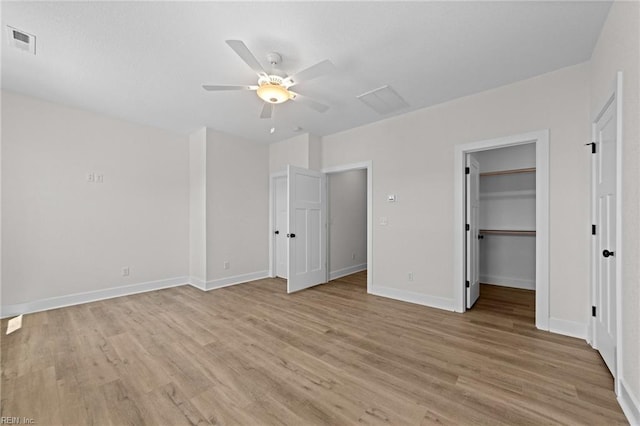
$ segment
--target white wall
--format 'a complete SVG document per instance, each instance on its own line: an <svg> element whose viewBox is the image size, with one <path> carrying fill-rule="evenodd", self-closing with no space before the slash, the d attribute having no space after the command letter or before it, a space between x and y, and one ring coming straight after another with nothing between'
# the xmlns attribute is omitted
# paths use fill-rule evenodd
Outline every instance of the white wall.
<svg viewBox="0 0 640 426"><path fill-rule="evenodd" d="M269 149L267 145L252 142L207 128L206 167L207 269L207 288L213 288L232 283L241 282L268 276L268 216ZM224 261L229 262L229 269L224 269Z"/></svg>
<svg viewBox="0 0 640 426"><path fill-rule="evenodd" d="M288 164L299 167L309 168L309 134L302 134L283 141L273 143L269 145L269 172L272 173L285 171Z"/></svg>
<svg viewBox="0 0 640 426"><path fill-rule="evenodd" d="M80 293L101 291L118 287L167 279L174 284L187 282L189 246L188 139L183 136L85 111L70 108L4 91L2 95L2 265L2 315L11 315L11 306ZM104 175L104 183L89 183L86 176L91 172ZM124 278L120 270L125 266L130 267L130 276Z"/></svg>
<svg viewBox="0 0 640 426"><path fill-rule="evenodd" d="M582 64L513 84L326 137L322 146L323 167L373 160L373 289L396 297L449 308L453 308L453 147L458 144L550 128L550 220L551 224L550 283L550 315L559 323L578 328L585 327L588 319L589 248L590 238L586 230L589 225L589 154L583 148L584 140L590 138L588 122L589 112L588 65ZM398 194L398 202L387 204L385 194ZM414 272L414 281L409 283L407 276L408 271ZM388 225L380 225L381 217L386 217Z"/></svg>
<svg viewBox="0 0 640 426"><path fill-rule="evenodd" d="M320 170L322 166L322 151L321 153L322 145L322 138L316 135L308 134L309 142L308 154L309 160L309 169L316 170Z"/></svg>
<svg viewBox="0 0 640 426"><path fill-rule="evenodd" d="M330 277L333 279L366 269L367 251L367 170L353 170L337 173L327 174L329 195L328 213L329 219L329 259Z"/></svg>
<svg viewBox="0 0 640 426"><path fill-rule="evenodd" d="M536 230L535 218L536 184L536 173L523 173L521 174L480 176L480 229L489 229Z"/></svg>
<svg viewBox="0 0 640 426"><path fill-rule="evenodd" d="M202 289L207 280L207 267L206 237L207 233L206 220L206 139L206 128L202 128L189 136L189 208L189 274L191 283Z"/></svg>
<svg viewBox="0 0 640 426"><path fill-rule="evenodd" d="M617 71L621 70L624 74L623 101L623 200L623 230L625 237L622 242L622 282L620 283L623 307L622 330L622 362L620 380L623 387L621 397L627 401L635 399L635 422L640 424L640 310L640 166L640 81L640 3L616 1L612 6L593 53L591 61L591 112L600 109L609 93ZM632 415L627 409L627 416Z"/></svg>
<svg viewBox="0 0 640 426"><path fill-rule="evenodd" d="M2 252L3 241L2 226L3 221L2 220L2 181L3 172L2 165L2 155L3 151L2 144L2 136L1 132L2 126L2 117L1 110L2 106L1 91L0 93L0 318L3 317L1 313L5 310L1 307L3 306L2 293L2 279L3 275L2 262L3 257Z"/></svg>
<svg viewBox="0 0 640 426"><path fill-rule="evenodd" d="M269 145L269 172L273 173L286 171L287 165L289 165L316 170L320 170L321 166L321 138L317 136L306 133L282 141L273 143Z"/></svg>
<svg viewBox="0 0 640 426"><path fill-rule="evenodd" d="M535 269L536 265L535 250L535 236L501 235L485 235L480 244L480 282L490 284L531 290L535 290Z"/></svg>

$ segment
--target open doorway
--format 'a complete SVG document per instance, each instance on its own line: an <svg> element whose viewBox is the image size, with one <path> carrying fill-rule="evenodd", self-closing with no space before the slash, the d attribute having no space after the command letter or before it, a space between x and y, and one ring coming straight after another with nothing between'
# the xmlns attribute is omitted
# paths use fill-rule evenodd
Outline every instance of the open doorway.
<svg viewBox="0 0 640 426"><path fill-rule="evenodd" d="M270 180L270 198L269 221L270 225L269 246L269 276L287 279L288 292L296 291L353 273L366 271L367 292L371 292L372 276L371 272L372 246L371 242L372 228L372 187L371 180L372 170L371 161L326 168L319 172L288 166L286 172L272 174ZM334 217L334 226L338 230L334 234L334 250L329 249L329 244L323 244L322 255L318 257L320 264L325 273L321 278L316 276L302 286L291 286L292 279L300 276L299 266L304 262L292 262L291 257L310 260L309 255L295 256L302 247L310 245L314 248L314 241L329 240L331 229L325 207L320 208L317 224L323 226L325 231L316 238L306 234L310 224L300 227L298 214L292 215L292 211L301 212L297 206L303 188L312 189L315 185L296 185L295 180L308 183L316 176L323 181L334 180ZM355 223L347 216L354 214L353 207L349 201L346 210L342 208L340 200L348 200L356 197L358 223L362 224L363 216L365 229L364 250L358 241L362 241L361 227L355 232L349 228L349 224ZM308 193L304 198L303 204L308 204L310 198ZM301 181L300 176L306 174L310 175ZM333 252L333 268L329 258ZM346 185L352 188L345 192ZM328 193L324 189L318 193ZM322 195L322 200L330 197ZM342 238L345 232L347 239ZM340 224L335 224L336 219Z"/></svg>
<svg viewBox="0 0 640 426"><path fill-rule="evenodd" d="M328 196L328 261L329 281L344 277L367 269L367 172L363 169L358 169L327 174Z"/></svg>
<svg viewBox="0 0 640 426"><path fill-rule="evenodd" d="M466 218L470 225L466 235L467 279L470 283L466 292L466 309L474 308L485 313L499 312L522 324L535 324L536 258L536 148L534 143L529 143L505 147L488 149L467 154L468 170L466 188Z"/></svg>
<svg viewBox="0 0 640 426"><path fill-rule="evenodd" d="M532 144L535 148L535 227L535 235L519 235L519 237L533 238L535 247L535 324L538 329L549 330L549 141L549 130L541 131L457 145L454 154L454 189L455 193L454 204L455 217L454 240L454 292L455 302L454 307L457 312L465 312L467 308L467 249L468 245L466 183L469 154L474 155L482 151L528 144ZM470 235L475 238L482 237L480 222L478 218L477 231ZM480 280L480 253L476 253L478 265L478 283ZM531 230L524 228L515 230L524 231Z"/></svg>
<svg viewBox="0 0 640 426"><path fill-rule="evenodd" d="M287 175L279 175L272 178L273 186L273 192L272 197L273 201L273 213L274 229L273 233L274 247L274 276L286 279L288 278L288 260L286 235L287 231L287 217L288 213L287 194Z"/></svg>

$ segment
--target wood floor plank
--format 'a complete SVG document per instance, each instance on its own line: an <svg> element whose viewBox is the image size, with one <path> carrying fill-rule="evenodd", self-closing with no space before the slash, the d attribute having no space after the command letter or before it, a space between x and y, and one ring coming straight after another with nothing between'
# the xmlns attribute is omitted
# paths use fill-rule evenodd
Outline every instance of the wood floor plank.
<svg viewBox="0 0 640 426"><path fill-rule="evenodd" d="M128 425L143 425L148 424L149 416L149 412L145 410L139 394L135 390L135 386L129 385L130 381L124 378L104 384L100 387L105 399L109 415L109 419L113 424Z"/></svg>
<svg viewBox="0 0 640 426"><path fill-rule="evenodd" d="M159 425L165 424L178 426L183 425L187 426L192 425L208 425L210 423L195 406L191 403L183 392L173 383L169 383L161 386L146 395L144 402L148 409L147 423Z"/></svg>
<svg viewBox="0 0 640 426"><path fill-rule="evenodd" d="M308 425L389 424L400 425L465 424L509 425L568 424L627 424L613 393L613 382L599 355L583 341L535 329L535 294L529 291L482 284L480 298L472 310L458 314L366 294L366 271L297 293L287 294L284 279L266 279L206 292L184 286L65 308L25 316L23 329L1 339L1 416L31 416L40 424L147 425Z"/></svg>
<svg viewBox="0 0 640 426"><path fill-rule="evenodd" d="M216 386L212 386L207 390L194 397L190 400L194 407L196 407L206 420L213 425L223 425L227 426L236 425L247 425L253 423L253 418L246 412L246 405L238 405L228 397L227 393Z"/></svg>
<svg viewBox="0 0 640 426"><path fill-rule="evenodd" d="M142 392L146 393L165 385L171 382L171 379L161 367L166 361L165 359L154 357L136 340L128 333L123 333L109 337L109 343L113 346L121 361L115 365L118 372L118 378L128 378L135 380Z"/></svg>

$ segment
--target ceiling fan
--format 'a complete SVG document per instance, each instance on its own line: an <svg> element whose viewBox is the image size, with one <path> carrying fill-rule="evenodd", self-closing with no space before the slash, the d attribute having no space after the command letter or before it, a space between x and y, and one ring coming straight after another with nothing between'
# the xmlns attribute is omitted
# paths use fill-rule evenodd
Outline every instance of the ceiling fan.
<svg viewBox="0 0 640 426"><path fill-rule="evenodd" d="M275 69L282 59L278 53L272 52L267 55L267 59L273 68L271 74L267 73L242 40L226 40L226 42L250 68L257 73L258 77L257 85L202 85L206 91L218 91L241 90L256 91L258 96L265 102L259 118L271 118L273 113L274 105L283 103L289 100L297 102L319 112L325 112L329 107L308 97L299 94L288 89L301 82L311 80L333 71L335 68L331 61L325 60L289 76Z"/></svg>

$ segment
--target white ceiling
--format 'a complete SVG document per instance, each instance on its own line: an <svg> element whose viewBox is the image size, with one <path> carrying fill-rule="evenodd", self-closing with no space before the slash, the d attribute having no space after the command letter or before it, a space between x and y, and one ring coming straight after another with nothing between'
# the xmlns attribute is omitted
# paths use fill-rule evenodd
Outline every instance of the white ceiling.
<svg viewBox="0 0 640 426"><path fill-rule="evenodd" d="M493 88L588 60L610 7L610 2L254 2L2 2L2 88L186 134L205 126L258 141L270 142L291 137L296 126L322 136L385 118L358 101L355 96L384 85L391 85L411 106L398 114ZM283 56L282 68L290 74L328 58L338 67L336 73L296 86L296 91L330 105L330 110L322 114L290 101L276 108L273 120L259 119L262 102L253 92L205 92L202 83L241 85L256 84L256 75L224 41L228 39L242 39L266 68L266 52L277 51ZM37 56L8 47L6 24L37 36ZM271 136L269 129L275 125L277 132Z"/></svg>

